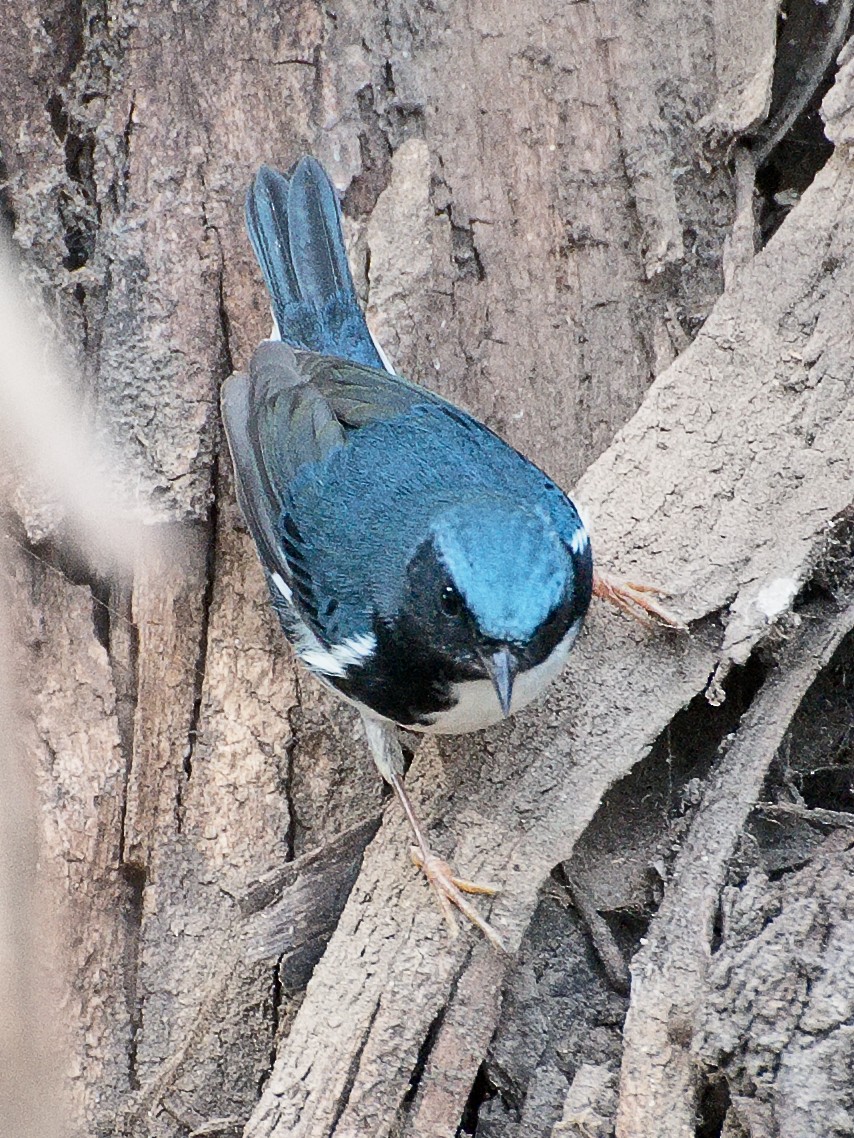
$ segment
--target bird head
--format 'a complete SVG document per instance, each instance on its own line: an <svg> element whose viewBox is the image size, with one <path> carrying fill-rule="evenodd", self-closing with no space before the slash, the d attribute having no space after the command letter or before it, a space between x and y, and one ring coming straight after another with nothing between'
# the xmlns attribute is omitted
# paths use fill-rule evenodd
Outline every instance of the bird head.
<svg viewBox="0 0 854 1138"><path fill-rule="evenodd" d="M434 520L429 533L408 563L406 605L408 620L418 627L418 635L440 651L457 679L491 679L502 714L509 715L516 675L542 664L585 614L590 597L591 565L589 543L579 522L578 540L564 540L548 513L502 500L481 499L448 508Z"/></svg>

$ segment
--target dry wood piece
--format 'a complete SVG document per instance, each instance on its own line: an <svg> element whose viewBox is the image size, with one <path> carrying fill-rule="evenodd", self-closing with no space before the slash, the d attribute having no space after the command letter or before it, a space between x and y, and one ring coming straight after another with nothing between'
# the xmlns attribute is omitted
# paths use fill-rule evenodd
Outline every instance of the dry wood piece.
<svg viewBox="0 0 854 1138"><path fill-rule="evenodd" d="M269 874L266 880L258 881L240 904L248 922L244 933L249 959L296 957L299 962L288 965L281 959L279 967L287 967L283 982L288 982L287 970L297 971L289 980L294 989L304 987L314 965L336 924L357 875L364 849L379 829L381 818L377 814L325 845Z"/></svg>
<svg viewBox="0 0 854 1138"><path fill-rule="evenodd" d="M774 883L762 871L752 874L742 888L724 890L724 938L709 970L709 983L692 1056L711 1070L725 1074L733 1100L732 1114L749 1138L811 1138L815 1135L840 1136L850 1133L854 1106L854 1087L851 1077L854 1050L854 839L844 830L831 835L806 867Z"/></svg>
<svg viewBox="0 0 854 1138"><path fill-rule="evenodd" d="M748 4L735 0L715 0L715 20L717 53L715 62L718 85L714 107L702 125L727 142L764 122L770 107L776 47L779 0L752 0Z"/></svg>
<svg viewBox="0 0 854 1138"><path fill-rule="evenodd" d="M617 1138L638 1138L653 1131L662 1138L690 1138L695 1132L700 1077L691 1048L695 1020L702 1003L711 949L713 924L728 865L772 762L810 685L829 661L845 636L854 628L854 606L821 620L814 618L793 637L788 665L784 661L777 676L767 681L713 774L701 806L680 851L662 903L641 950L632 963L632 995L624 1030L625 1040L617 1121Z"/></svg>
<svg viewBox="0 0 854 1138"><path fill-rule="evenodd" d="M849 33L853 5L851 0L835 0L828 8L829 34L816 36L804 46L803 54L795 70L794 80L783 102L771 119L756 132L755 159L757 166L761 165L768 157L774 148L785 136L811 100Z"/></svg>
<svg viewBox="0 0 854 1138"><path fill-rule="evenodd" d="M585 1064L580 1067L566 1096L562 1120L553 1127L552 1138L610 1138L613 1133L613 1116L617 1101L616 1074L604 1067Z"/></svg>

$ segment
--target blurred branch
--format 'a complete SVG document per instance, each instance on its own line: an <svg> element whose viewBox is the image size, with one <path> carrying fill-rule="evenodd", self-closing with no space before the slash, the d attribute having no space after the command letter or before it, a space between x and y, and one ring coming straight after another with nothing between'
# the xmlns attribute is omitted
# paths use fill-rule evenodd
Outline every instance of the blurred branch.
<svg viewBox="0 0 854 1138"><path fill-rule="evenodd" d="M52 334L50 322L33 299L17 271L10 245L0 236L0 460L7 483L0 491L21 515L31 537L40 540L61 528L74 534L75 545L100 572L132 568L142 531L135 519L132 503L121 501L118 478L110 476L118 464L85 423L75 381Z"/></svg>

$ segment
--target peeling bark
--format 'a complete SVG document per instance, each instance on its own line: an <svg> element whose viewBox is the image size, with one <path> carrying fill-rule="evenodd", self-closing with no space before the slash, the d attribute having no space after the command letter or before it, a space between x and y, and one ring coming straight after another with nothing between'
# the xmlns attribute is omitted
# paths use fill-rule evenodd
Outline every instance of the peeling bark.
<svg viewBox="0 0 854 1138"><path fill-rule="evenodd" d="M616 1130L618 1138L656 1130L660 1135L688 1138L695 1133L700 1073L690 1049L693 1026L704 999L712 942L713 923L728 869L755 803L759 800L768 769L810 687L854 626L854 607L838 613L805 611L802 630L793 629L779 664L780 675L769 678L742 721L737 735L711 774L701 804L674 863L664 901L657 911L644 945L633 961L632 1001L624 1029L625 1042ZM716 954L719 971L726 953Z"/></svg>

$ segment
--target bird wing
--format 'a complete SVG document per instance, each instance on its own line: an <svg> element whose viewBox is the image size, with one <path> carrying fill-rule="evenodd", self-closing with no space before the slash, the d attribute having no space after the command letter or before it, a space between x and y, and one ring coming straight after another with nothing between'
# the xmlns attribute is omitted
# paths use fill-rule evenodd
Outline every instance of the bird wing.
<svg viewBox="0 0 854 1138"><path fill-rule="evenodd" d="M252 357L249 375L235 374L224 385L221 399L223 420L234 467L239 504L268 574L275 580L276 574L291 590L304 579L304 591L310 592L310 580L298 556L290 556L287 530L283 527L288 489L297 471L308 464L321 462L332 450L344 444L344 432L325 398L301 373L294 352L284 343L271 341L263 343ZM309 608L313 607L310 596L306 596Z"/></svg>
<svg viewBox="0 0 854 1138"><path fill-rule="evenodd" d="M280 341L265 341L254 353L248 374L233 374L222 388L222 413L235 472L239 504L268 574L278 587L277 576L293 594L301 616L319 637L330 632L318 615L327 598L307 563L307 541L292 512L291 490L296 479L303 483L309 471L315 490L332 455L347 444L354 432L371 424L397 418L418 404L437 403L459 412L426 390L384 371L308 352L296 352Z"/></svg>
<svg viewBox="0 0 854 1138"><path fill-rule="evenodd" d="M426 389L388 371L360 365L339 358L311 353L297 352L301 372L323 397L340 423L348 430L354 430L404 414L416 405L429 404L439 405L461 414L452 405Z"/></svg>

